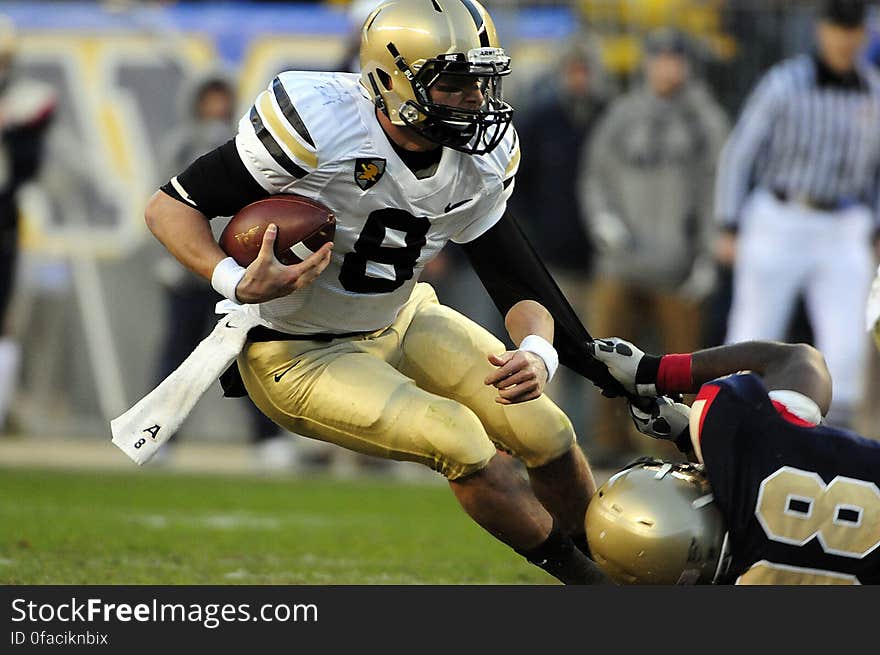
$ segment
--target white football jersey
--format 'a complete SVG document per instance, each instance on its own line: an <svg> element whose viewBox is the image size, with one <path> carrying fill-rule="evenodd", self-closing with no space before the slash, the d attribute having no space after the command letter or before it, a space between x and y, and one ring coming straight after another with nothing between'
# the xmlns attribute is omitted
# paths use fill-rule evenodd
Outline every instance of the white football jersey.
<svg viewBox="0 0 880 655"><path fill-rule="evenodd" d="M290 71L278 76L241 120L236 138L237 152L254 179L270 194L296 193L317 200L333 210L337 220L331 264L311 285L286 297L247 307L275 329L295 334L373 331L390 325L411 292L425 264L435 257L450 239L461 244L475 239L495 224L505 211L520 157L518 138L512 126L495 150L480 157L445 148L434 175L419 180L397 155L377 120L374 106L356 74Z"/></svg>

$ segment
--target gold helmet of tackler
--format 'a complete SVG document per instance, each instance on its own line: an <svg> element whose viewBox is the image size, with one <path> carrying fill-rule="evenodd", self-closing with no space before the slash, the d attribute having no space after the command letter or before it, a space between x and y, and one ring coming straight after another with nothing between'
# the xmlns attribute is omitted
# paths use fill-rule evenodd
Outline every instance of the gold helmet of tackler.
<svg viewBox="0 0 880 655"><path fill-rule="evenodd" d="M613 476L595 493L588 507L585 519L586 534L593 558L606 574L621 584L708 584L716 581L727 571L726 534L722 516L715 503L701 465L671 463L645 458L635 462Z"/></svg>
<svg viewBox="0 0 880 655"><path fill-rule="evenodd" d="M513 110L503 99L500 79L510 72L510 59L500 46L494 24L486 10L476 0L387 0L376 7L364 21L360 54L361 82L377 106L394 124L409 127L430 141L472 154L481 154L491 151L502 139L511 121ZM483 97L483 104L477 109L458 108L432 102L429 93L431 87L441 76L463 77L478 83Z"/></svg>

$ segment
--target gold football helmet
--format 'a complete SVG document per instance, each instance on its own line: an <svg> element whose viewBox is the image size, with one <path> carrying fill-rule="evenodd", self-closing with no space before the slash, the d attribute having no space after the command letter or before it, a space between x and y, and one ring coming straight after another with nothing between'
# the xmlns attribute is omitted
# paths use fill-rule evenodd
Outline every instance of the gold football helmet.
<svg viewBox="0 0 880 655"><path fill-rule="evenodd" d="M587 538L594 559L607 574L620 584L706 584L716 581L724 572L726 565L726 535L721 514L715 505L705 474L700 465L671 463L642 458L613 476L594 495L588 507L585 520Z"/></svg>
<svg viewBox="0 0 880 655"><path fill-rule="evenodd" d="M430 141L472 154L481 154L491 151L502 139L511 121L513 110L502 98L501 78L510 72L510 59L500 47L494 24L486 10L475 0L388 0L375 8L363 23L360 55L361 83L371 95L376 105L394 124L409 127ZM457 78L465 84L476 83L482 94L482 105L476 109L459 108L432 102L429 89L442 77L446 79Z"/></svg>

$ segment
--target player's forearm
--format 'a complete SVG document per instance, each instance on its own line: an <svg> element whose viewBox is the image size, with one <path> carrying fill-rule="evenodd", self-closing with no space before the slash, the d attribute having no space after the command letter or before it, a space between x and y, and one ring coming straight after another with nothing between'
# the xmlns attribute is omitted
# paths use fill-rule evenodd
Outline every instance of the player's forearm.
<svg viewBox="0 0 880 655"><path fill-rule="evenodd" d="M150 200L145 211L145 220L150 230L172 255L188 268L199 275L210 280L216 264L227 257L215 241L208 221L202 213L172 198L161 191L157 191Z"/></svg>
<svg viewBox="0 0 880 655"><path fill-rule="evenodd" d="M748 370L760 376L768 390L789 390L798 392L814 400L824 415L831 401L831 378L821 353L814 348L805 344L788 344L772 341L749 341L701 350L691 354L677 354L660 357L646 357L639 363L636 379L636 384L654 384L658 393L693 393L698 391L703 384L724 376Z"/></svg>
<svg viewBox="0 0 880 655"><path fill-rule="evenodd" d="M671 354L660 356L649 355L630 342L618 338L596 339L592 345L593 355L608 367L612 375L631 393L642 396L652 396L697 392L704 384L728 375L748 371L761 377L767 390L786 390L798 392L812 399L825 415L831 402L831 378L823 357L819 351L806 344L788 344L771 341L750 341L701 350L693 353Z"/></svg>
<svg viewBox="0 0 880 655"><path fill-rule="evenodd" d="M789 360L797 346L771 341L750 341L705 349L693 353L691 373L695 391L705 383L723 376L747 370L763 376L768 372L779 368Z"/></svg>
<svg viewBox="0 0 880 655"><path fill-rule="evenodd" d="M749 341L699 351L693 354L691 371L695 391L704 383L720 377L741 371L751 371L761 376L768 390L782 389L796 391L814 400L824 415L830 406L832 391L832 381L822 354L814 348L806 344L788 344L770 341Z"/></svg>
<svg viewBox="0 0 880 655"><path fill-rule="evenodd" d="M534 334L543 338L552 344L554 336L554 324L552 316L540 303L530 300L524 300L515 304L507 313L505 317L505 326L513 342L518 346L526 336Z"/></svg>
<svg viewBox="0 0 880 655"><path fill-rule="evenodd" d="M611 376L606 366L588 354L588 344L590 337L572 308L513 219L506 216L479 238L463 245L463 249L493 301L504 316L519 302L530 300L537 302L549 312L554 321L554 336L553 343L561 363L589 379L609 393L622 394L621 385Z"/></svg>

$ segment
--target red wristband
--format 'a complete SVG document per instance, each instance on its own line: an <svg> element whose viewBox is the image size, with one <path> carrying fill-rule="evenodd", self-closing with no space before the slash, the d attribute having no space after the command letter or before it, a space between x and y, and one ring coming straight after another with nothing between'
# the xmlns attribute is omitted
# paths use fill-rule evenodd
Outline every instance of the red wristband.
<svg viewBox="0 0 880 655"><path fill-rule="evenodd" d="M668 354L661 358L658 372L656 386L659 393L689 393L693 391L693 382L691 373L692 361L692 354Z"/></svg>

